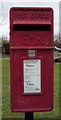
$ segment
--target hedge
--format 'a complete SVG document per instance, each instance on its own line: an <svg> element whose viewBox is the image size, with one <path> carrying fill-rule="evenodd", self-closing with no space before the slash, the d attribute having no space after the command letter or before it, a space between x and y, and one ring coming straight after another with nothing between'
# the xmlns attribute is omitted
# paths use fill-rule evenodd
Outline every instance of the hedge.
<svg viewBox="0 0 61 120"><path fill-rule="evenodd" d="M8 42L3 42L3 46L5 50L5 54L10 54L10 43Z"/></svg>
<svg viewBox="0 0 61 120"><path fill-rule="evenodd" d="M53 61L57 62L61 62L61 57L57 58Z"/></svg>

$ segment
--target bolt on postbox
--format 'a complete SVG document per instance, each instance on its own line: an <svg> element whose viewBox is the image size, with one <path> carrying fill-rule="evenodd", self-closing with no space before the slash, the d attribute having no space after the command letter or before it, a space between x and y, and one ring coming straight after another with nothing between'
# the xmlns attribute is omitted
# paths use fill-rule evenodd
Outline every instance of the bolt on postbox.
<svg viewBox="0 0 61 120"><path fill-rule="evenodd" d="M10 9L10 70L11 88L11 108L13 112L33 112L44 111L48 111L53 110L53 62L54 64L53 59L53 34L54 36L53 29L53 12L52 8L30 8L14 7Z"/></svg>

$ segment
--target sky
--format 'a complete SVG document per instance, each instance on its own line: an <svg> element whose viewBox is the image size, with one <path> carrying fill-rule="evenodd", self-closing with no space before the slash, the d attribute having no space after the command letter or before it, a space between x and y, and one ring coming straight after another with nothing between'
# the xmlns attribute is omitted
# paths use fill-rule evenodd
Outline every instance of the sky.
<svg viewBox="0 0 61 120"><path fill-rule="evenodd" d="M9 38L9 34L10 30L9 27L10 29L10 20L9 16L10 8L13 7L49 7L53 8L54 12L54 35L59 34L59 0L58 1L58 2L55 0L49 0L49 2L45 0L43 0L43 2L40 1L42 0L21 0L21 2L19 2L19 0L16 1L18 2L14 2L14 0L3 0L5 1L1 0L0 1L0 37L3 36L5 36Z"/></svg>

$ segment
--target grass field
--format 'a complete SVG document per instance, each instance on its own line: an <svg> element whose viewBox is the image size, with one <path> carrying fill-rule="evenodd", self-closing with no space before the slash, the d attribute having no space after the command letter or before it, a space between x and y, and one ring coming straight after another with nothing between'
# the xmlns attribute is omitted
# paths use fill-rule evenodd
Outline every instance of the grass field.
<svg viewBox="0 0 61 120"><path fill-rule="evenodd" d="M10 105L10 66L9 68L10 64L10 60L8 59L3 59L2 62L2 118L24 118L24 113L15 113L11 112ZM49 112L34 112L34 118L59 118L59 63L54 63L54 110ZM61 71L61 68L60 69Z"/></svg>

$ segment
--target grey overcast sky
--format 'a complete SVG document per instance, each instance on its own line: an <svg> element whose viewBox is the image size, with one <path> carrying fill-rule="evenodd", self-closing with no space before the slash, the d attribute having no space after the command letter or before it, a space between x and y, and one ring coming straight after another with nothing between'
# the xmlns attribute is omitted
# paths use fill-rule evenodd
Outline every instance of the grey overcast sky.
<svg viewBox="0 0 61 120"><path fill-rule="evenodd" d="M15 0L5 0L5 2L2 1L4 0L0 0L0 38L1 36L5 36L9 37L9 30L10 32L9 28L9 24L10 26L9 21L9 11L11 7L49 7L53 8L54 12L54 34L59 34L59 0L58 1L58 2L55 0L51 0L48 2L45 1L47 0L43 0L43 2L40 1L42 0L29 0L29 3L28 0L27 1L25 0L21 0L21 2L19 2L19 0L16 2L13 1ZM11 2L12 1L14 2Z"/></svg>

